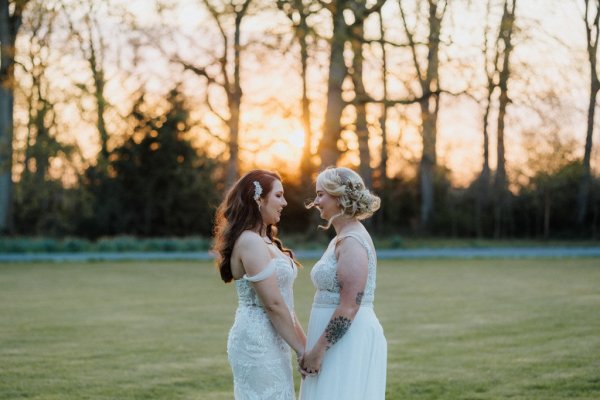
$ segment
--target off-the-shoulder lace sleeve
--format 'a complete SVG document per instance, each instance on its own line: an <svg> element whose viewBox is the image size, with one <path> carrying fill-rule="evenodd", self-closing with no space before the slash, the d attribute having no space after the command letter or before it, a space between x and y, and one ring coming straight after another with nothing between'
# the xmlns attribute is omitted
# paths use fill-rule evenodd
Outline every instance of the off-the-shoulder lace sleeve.
<svg viewBox="0 0 600 400"><path fill-rule="evenodd" d="M276 264L273 262L269 262L265 268L257 274L252 276L248 276L246 273L243 277L243 279L244 279L251 282L258 282L266 279L272 275L276 270Z"/></svg>

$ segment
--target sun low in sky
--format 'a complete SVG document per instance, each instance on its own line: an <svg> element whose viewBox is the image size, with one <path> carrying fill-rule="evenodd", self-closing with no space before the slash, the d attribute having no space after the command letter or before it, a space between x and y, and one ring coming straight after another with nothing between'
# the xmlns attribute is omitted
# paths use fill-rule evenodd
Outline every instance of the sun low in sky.
<svg viewBox="0 0 600 400"><path fill-rule="evenodd" d="M524 144L533 137L541 142L556 134L567 142L573 138L583 150L588 75L585 69L585 34L578 7L557 1L528 0L520 3L513 67L515 78L509 85L510 103L506 130L507 168L517 174L528 159ZM207 60L223 53L217 27L198 1L188 0L172 3L172 10L161 14L145 0L133 0L126 5L135 21L131 27L116 25L115 19L102 20L98 30L107 40L103 60L107 79L106 92L110 109L107 119L113 132L119 129L119 117L127 114L132 92L143 87L159 98L178 81L183 83L202 120L217 119L202 107L202 93L205 81L174 67L168 56L177 55L199 66L207 65ZM298 171L306 137L301 123L301 86L298 50L293 44L285 16L274 9L262 16L251 16L242 27L242 84L243 92L239 138L241 168L284 168L291 174ZM459 94L443 94L438 121L437 151L439 163L449 168L453 181L460 185L467 185L480 171L482 158L483 96L476 88L481 77L478 68L482 23L457 5L450 15L443 33L444 51L440 74L441 85ZM417 105L390 107L387 134L390 175L415 171L421 151L420 116ZM316 153L321 135L326 104L328 49L324 40L311 48L308 85L313 135L310 145L312 154ZM68 122L68 129L61 130L61 136L77 143L86 162L93 163L99 144L89 100L79 100L82 104L61 106L61 117ZM53 91L66 97L78 91L73 88L90 79L83 59L77 58L76 51L56 43L47 61L60 61L48 73ZM389 80L408 83L390 84L390 97L403 98L411 95L408 85L414 80L410 57L400 50L389 48ZM379 51L375 45L365 47L365 83L370 94L376 97L382 94ZM368 115L370 141L371 167L375 168L380 160L382 138L378 119L381 111L374 105ZM358 146L351 118L345 115L340 148L348 149L342 161L353 166L358 165ZM134 26L152 38L156 30L170 46L161 49L160 42L147 43L141 48L137 65L128 59L133 51L127 35L135 37ZM402 32L391 1L384 10L391 40L403 41ZM216 157L227 151L223 145L198 131L194 131L203 147ZM557 103L560 109L540 112L547 105L550 91L561 93ZM226 116L223 93L215 97L214 109ZM21 53L25 53L31 44L24 34L18 45ZM323 22L314 26L325 38L331 31ZM226 139L226 130L216 121L213 126L220 137ZM594 147L592 166L598 169L598 146ZM26 129L22 128L16 133L17 141L25 141ZM491 168L495 168L495 147L490 147ZM22 107L15 113L25 116L26 108ZM493 123L490 142L495 143ZM27 118L16 117L22 123Z"/></svg>

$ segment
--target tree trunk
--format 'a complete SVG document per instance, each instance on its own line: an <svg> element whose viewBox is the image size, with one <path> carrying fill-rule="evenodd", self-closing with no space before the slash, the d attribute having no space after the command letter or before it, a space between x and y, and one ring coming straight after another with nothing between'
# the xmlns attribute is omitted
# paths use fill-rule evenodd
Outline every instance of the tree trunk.
<svg viewBox="0 0 600 400"><path fill-rule="evenodd" d="M484 46L483 51L483 62L487 80L487 90L485 107L482 121L483 125L483 152L482 169L475 183L475 229L477 237L480 238L484 236L483 220L484 210L489 204L490 178L491 174L489 163L489 121L493 95L496 88L494 80L494 74L496 70L496 66L499 55L497 46L495 47L493 68L489 67L488 57L490 50L488 39L489 23L491 16L491 0L488 0L486 19L486 26L483 41Z"/></svg>
<svg viewBox="0 0 600 400"><path fill-rule="evenodd" d="M380 161L379 173L380 179L380 186L385 189L387 186L387 164L388 160L387 137L387 124L388 108L385 103L388 99L387 82L387 58L385 42L385 29L384 29L382 13L378 12L379 20L380 34L382 54L382 76L383 92L382 113L380 118L380 122L382 141L380 155L381 160Z"/></svg>
<svg viewBox="0 0 600 400"><path fill-rule="evenodd" d="M319 146L319 153L321 160L321 169L336 164L340 154L337 144L341 131L341 117L345 105L342 96L342 85L346 75L346 68L343 55L344 45L347 38L347 28L343 14L346 0L336 0L333 9L333 34L331 40L330 59L328 78L327 102L323 130L323 134Z"/></svg>
<svg viewBox="0 0 600 400"><path fill-rule="evenodd" d="M88 61L92 73L93 83L93 95L95 100L96 106L97 119L96 124L100 140L101 148L98 160L98 164L103 172L106 172L109 157L108 144L108 134L104 116L107 103L104 93L104 89L106 82L103 65L103 56L104 48L102 36L99 37L99 44L95 44L92 25L94 22L97 24L93 14L93 3L90 3L90 15L85 17L88 33L88 44L89 50ZM86 50L82 41L82 51L85 55Z"/></svg>
<svg viewBox="0 0 600 400"><path fill-rule="evenodd" d="M12 88L7 84L13 80L12 72L6 73L3 71L0 80L0 234L12 231L11 227L12 217L11 213L12 209L12 166L13 108L14 100ZM2 61L3 66L6 64Z"/></svg>
<svg viewBox="0 0 600 400"><path fill-rule="evenodd" d="M434 210L434 190L435 182L434 182L436 162L436 143L437 103L437 99L433 100L436 104L434 106L436 110L432 111L430 108L430 98L427 98L420 103L422 120L423 125L422 130L422 138L423 146L420 164L420 169L421 207L421 231L428 232L431 227Z"/></svg>
<svg viewBox="0 0 600 400"><path fill-rule="evenodd" d="M489 190L490 172L489 167L483 168L481 173L476 182L475 191L476 189L475 198L475 224L476 236L481 239L484 235L483 222L484 209L487 205L489 200Z"/></svg>
<svg viewBox="0 0 600 400"><path fill-rule="evenodd" d="M382 140L380 152L380 162L378 170L378 188L381 201L381 208L375 215L375 220L376 227L380 233L384 232L386 224L387 218L388 192L387 164L388 160L387 126L388 108L386 102L388 99L387 64L387 56L385 42L385 30L381 11L378 12L382 57L382 68L381 72L382 76L383 94L383 98L381 114L379 121L381 132Z"/></svg>
<svg viewBox="0 0 600 400"><path fill-rule="evenodd" d="M500 88L499 109L497 129L497 166L495 180L495 185L498 190L506 188L506 177L505 154L504 130L505 126L506 109L509 101L506 84L508 76L500 81Z"/></svg>
<svg viewBox="0 0 600 400"><path fill-rule="evenodd" d="M492 96L495 86L492 79L488 76L488 90L486 107L484 112L483 121L483 156L482 169L479 177L476 183L476 219L475 223L476 229L476 234L479 238L483 237L483 210L487 205L489 201L489 193L490 177L491 173L489 163L489 117L491 106L491 102Z"/></svg>
<svg viewBox="0 0 600 400"><path fill-rule="evenodd" d="M577 221L580 226L584 225L585 219L588 213L588 205L590 188L591 174L591 168L590 164L595 113L597 94L600 88L600 83L596 77L595 82L593 79L591 86L588 110L587 126L584 156L582 163L581 181L580 182L578 196L578 208Z"/></svg>
<svg viewBox="0 0 600 400"><path fill-rule="evenodd" d="M594 1L595 7L592 9L595 13L591 25L588 19L588 14L590 10L590 0L585 0L585 11L584 20L586 27L587 50L590 67L590 95L588 105L588 111L586 137L580 184L578 193L577 222L580 227L584 226L585 219L588 213L588 206L591 178L591 170L590 161L591 157L596 101L597 95L600 88L600 82L597 72L597 58L598 40L600 32L600 2Z"/></svg>
<svg viewBox="0 0 600 400"><path fill-rule="evenodd" d="M372 173L370 165L369 136L366 113L366 103L360 100L355 101L356 117L356 133L358 141L360 166L359 164L359 173L363 179L366 187L372 188ZM363 55L362 44L364 33L364 21L360 20L353 26L351 44L353 51L353 61L352 78L355 94L357 99L362 99L366 97L366 92L363 80Z"/></svg>
<svg viewBox="0 0 600 400"><path fill-rule="evenodd" d="M301 161L301 182L303 188L310 188L312 184L312 177L313 169L311 145L313 133L312 131L310 109L310 101L308 97L308 78L307 74L308 66L308 45L307 41L308 27L305 13L301 12L301 24L297 29L297 35L300 46L301 68L302 90L302 122L304 133L304 143Z"/></svg>
<svg viewBox="0 0 600 400"><path fill-rule="evenodd" d="M387 187L387 183L388 179L387 174L388 153L387 146L388 146L387 139L387 125L388 109L384 104L382 108L382 113L379 121L381 129L382 140L380 154L379 177L380 182L380 186L383 188Z"/></svg>
<svg viewBox="0 0 600 400"><path fill-rule="evenodd" d="M241 24L242 20L245 15L246 5L243 12L236 12L235 19L234 46L234 73L232 86L229 90L229 106L230 110L229 127L230 132L229 139L229 157L227 172L227 183L229 187L236 181L239 176L239 126L241 105L243 93L242 91L240 74L241 64L241 44L240 40L241 32ZM227 74L226 69L222 73Z"/></svg>
<svg viewBox="0 0 600 400"><path fill-rule="evenodd" d="M33 154L36 166L35 175L35 180L38 185L43 185L44 182L48 173L49 165L49 159L51 155L51 141L49 129L46 125L46 116L50 109L49 105L43 98L38 99L40 104L38 105L39 109L34 118L34 124L36 132L36 135Z"/></svg>
<svg viewBox="0 0 600 400"><path fill-rule="evenodd" d="M506 111L506 103L503 103L503 97L507 97L505 93L501 92L500 99L500 103L498 120L497 141L497 168L494 183L495 202L494 215L494 237L499 239L502 234L503 228L503 217L506 205L507 189L507 185L504 156L504 119Z"/></svg>
<svg viewBox="0 0 600 400"><path fill-rule="evenodd" d="M227 165L226 184L229 188L236 181L239 176L239 122L240 116L241 96L242 98L241 92L232 94L229 107L230 109L230 118L228 122L229 133L229 159Z"/></svg>
<svg viewBox="0 0 600 400"><path fill-rule="evenodd" d="M105 80L102 66L98 67L96 64L95 56L90 61L93 75L95 96L97 111L97 127L100 138L101 147L100 156L100 162L106 166L108 161L109 154L108 147L108 141L109 135L107 130L104 116L107 103L104 94Z"/></svg>
<svg viewBox="0 0 600 400"><path fill-rule="evenodd" d="M426 232L430 230L432 223L434 211L434 201L435 171L437 163L436 143L437 135L437 119L439 107L439 45L443 13L438 17L438 2L429 0L429 17L428 60L425 79L421 81L421 85L424 98L420 103L423 128L422 136L423 146L420 165L421 199L421 229Z"/></svg>
<svg viewBox="0 0 600 400"><path fill-rule="evenodd" d="M13 125L14 89L15 79L14 75L15 47L16 37L22 21L22 13L27 1L11 2L7 0L0 0L0 234L12 231L12 198L13 184L12 180L13 132Z"/></svg>
<svg viewBox="0 0 600 400"><path fill-rule="evenodd" d="M503 231L503 221L507 205L508 193L505 160L505 145L504 141L506 110L510 100L508 93L508 83L510 76L510 56L513 48L512 43L512 35L515 17L515 12L516 0L506 0L504 7L499 36L499 42L503 43L502 66L499 75L499 85L500 90L499 101L499 108L497 124L497 166L494 183L495 201L495 206L494 215L495 219L494 236L499 239Z"/></svg>

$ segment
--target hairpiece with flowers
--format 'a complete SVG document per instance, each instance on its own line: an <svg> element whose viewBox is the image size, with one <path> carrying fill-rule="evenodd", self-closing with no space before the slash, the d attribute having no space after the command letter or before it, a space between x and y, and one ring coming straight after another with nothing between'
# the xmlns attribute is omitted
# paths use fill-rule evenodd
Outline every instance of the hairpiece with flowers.
<svg viewBox="0 0 600 400"><path fill-rule="evenodd" d="M257 181L253 181L254 187L254 194L253 199L256 201L258 201L263 191L261 186L259 182Z"/></svg>

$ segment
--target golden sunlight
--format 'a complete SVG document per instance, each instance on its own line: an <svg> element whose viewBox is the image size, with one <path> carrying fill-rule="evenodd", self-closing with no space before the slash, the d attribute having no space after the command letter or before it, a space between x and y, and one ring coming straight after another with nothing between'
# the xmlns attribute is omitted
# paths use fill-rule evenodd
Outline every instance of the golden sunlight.
<svg viewBox="0 0 600 400"><path fill-rule="evenodd" d="M259 132L248 132L248 145L243 148L253 154L251 157L245 157L241 158L250 161L247 168L256 168L275 169L290 175L298 175L299 171L298 169L302 155L304 143L304 132L301 130L294 130L284 134L284 129L276 129ZM290 122L282 121L282 125Z"/></svg>
<svg viewBox="0 0 600 400"><path fill-rule="evenodd" d="M305 140L303 130L296 119L282 118L269 114L264 110L257 108L246 110L242 124L245 129L245 133L240 139L240 161L242 170L247 170L255 168L274 169L289 175L298 175Z"/></svg>
<svg viewBox="0 0 600 400"><path fill-rule="evenodd" d="M304 147L305 137L305 133L301 130L296 130L287 135L287 139L288 143L296 149L301 154Z"/></svg>

